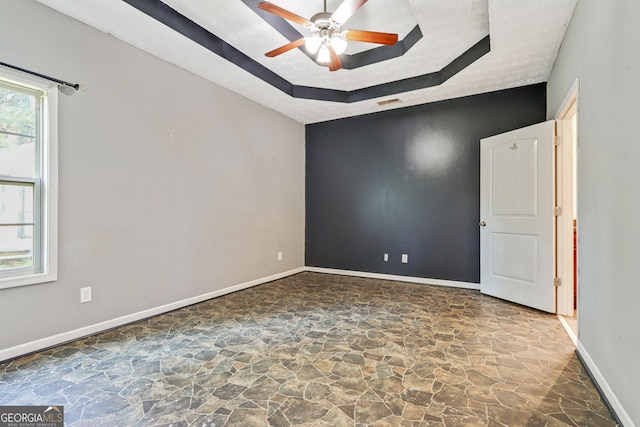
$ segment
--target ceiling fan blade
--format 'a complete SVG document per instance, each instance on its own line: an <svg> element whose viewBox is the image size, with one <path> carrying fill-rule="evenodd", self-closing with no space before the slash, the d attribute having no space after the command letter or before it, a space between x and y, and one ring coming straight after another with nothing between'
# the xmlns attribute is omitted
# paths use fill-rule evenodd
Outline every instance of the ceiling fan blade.
<svg viewBox="0 0 640 427"><path fill-rule="evenodd" d="M328 47L330 55L329 70L332 71L336 71L342 68L341 62L339 57L332 46L329 45Z"/></svg>
<svg viewBox="0 0 640 427"><path fill-rule="evenodd" d="M398 34L387 33L366 31L360 30L348 30L344 37L348 40L381 44L388 45L393 45L397 43L398 39Z"/></svg>
<svg viewBox="0 0 640 427"><path fill-rule="evenodd" d="M300 16L267 1L263 1L258 4L258 8L281 17L288 20L301 25L304 26L312 25L312 22L307 19Z"/></svg>
<svg viewBox="0 0 640 427"><path fill-rule="evenodd" d="M331 17L334 21L340 25L344 24L355 12L365 4L369 0L344 0L342 4L335 10Z"/></svg>
<svg viewBox="0 0 640 427"><path fill-rule="evenodd" d="M265 56L270 57L274 57L286 52L290 50L298 47L304 44L305 42L305 38L301 38L297 40L284 45L278 48L266 53Z"/></svg>

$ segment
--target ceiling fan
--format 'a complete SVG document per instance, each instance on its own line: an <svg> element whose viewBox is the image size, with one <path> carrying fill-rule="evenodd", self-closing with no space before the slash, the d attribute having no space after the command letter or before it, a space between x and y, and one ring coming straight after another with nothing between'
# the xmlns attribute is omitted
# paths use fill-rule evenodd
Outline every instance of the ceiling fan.
<svg viewBox="0 0 640 427"><path fill-rule="evenodd" d="M327 12L326 7L326 0L324 0L324 11L313 15L309 20L267 1L259 2L258 7L263 10L303 26L309 30L311 35L286 44L265 54L268 57L274 57L293 49L304 45L310 54L315 55L318 63L328 66L330 71L335 71L343 68L339 56L346 49L347 41L353 41L366 42L387 45L394 45L398 39L397 34L357 30L342 30L341 26L363 6L369 0L344 0L333 13Z"/></svg>

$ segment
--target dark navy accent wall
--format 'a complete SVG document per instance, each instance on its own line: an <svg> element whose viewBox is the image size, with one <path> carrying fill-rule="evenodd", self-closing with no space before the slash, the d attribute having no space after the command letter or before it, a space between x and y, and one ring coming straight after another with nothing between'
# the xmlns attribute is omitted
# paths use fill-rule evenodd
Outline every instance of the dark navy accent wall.
<svg viewBox="0 0 640 427"><path fill-rule="evenodd" d="M310 266L479 283L479 182L480 160L479 139L543 121L546 117L546 84L530 86L310 125L306 125L306 265ZM408 264L400 263L403 252L409 255ZM389 262L383 262L383 253L389 253Z"/></svg>

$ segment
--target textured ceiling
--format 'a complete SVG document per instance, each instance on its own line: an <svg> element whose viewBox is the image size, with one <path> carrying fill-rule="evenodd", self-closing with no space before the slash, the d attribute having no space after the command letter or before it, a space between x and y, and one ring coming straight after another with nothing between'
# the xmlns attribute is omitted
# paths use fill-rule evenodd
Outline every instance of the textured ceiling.
<svg viewBox="0 0 640 427"><path fill-rule="evenodd" d="M227 0L162 0L165 4L200 27L249 57L249 61L293 85L342 91L355 91L438 72L484 38L490 36L491 50L439 85L351 103L296 98L226 59L133 7L123 0L37 0L42 3L139 48L303 123L311 123L543 82L547 79L577 0L370 0L350 19L344 24L343 28L397 33L402 41L417 24L423 37L401 56L357 68L331 72L315 63L300 49L294 49L275 58L266 58L264 53L289 42L274 26L268 23L252 5L255 1ZM323 9L323 0L270 0L275 4L307 18ZM350 42L346 55L367 54L378 45ZM400 102L379 107L377 101L399 97ZM342 0L327 0L327 10L337 9ZM307 30L295 24L290 25L302 35L308 35Z"/></svg>

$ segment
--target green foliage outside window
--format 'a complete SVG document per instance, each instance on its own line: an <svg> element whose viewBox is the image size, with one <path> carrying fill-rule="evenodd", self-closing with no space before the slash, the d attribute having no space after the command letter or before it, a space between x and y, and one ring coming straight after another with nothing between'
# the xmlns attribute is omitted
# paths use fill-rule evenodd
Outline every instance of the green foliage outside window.
<svg viewBox="0 0 640 427"><path fill-rule="evenodd" d="M36 104L35 96L14 91L0 87L0 149L33 142L36 132L35 126Z"/></svg>

